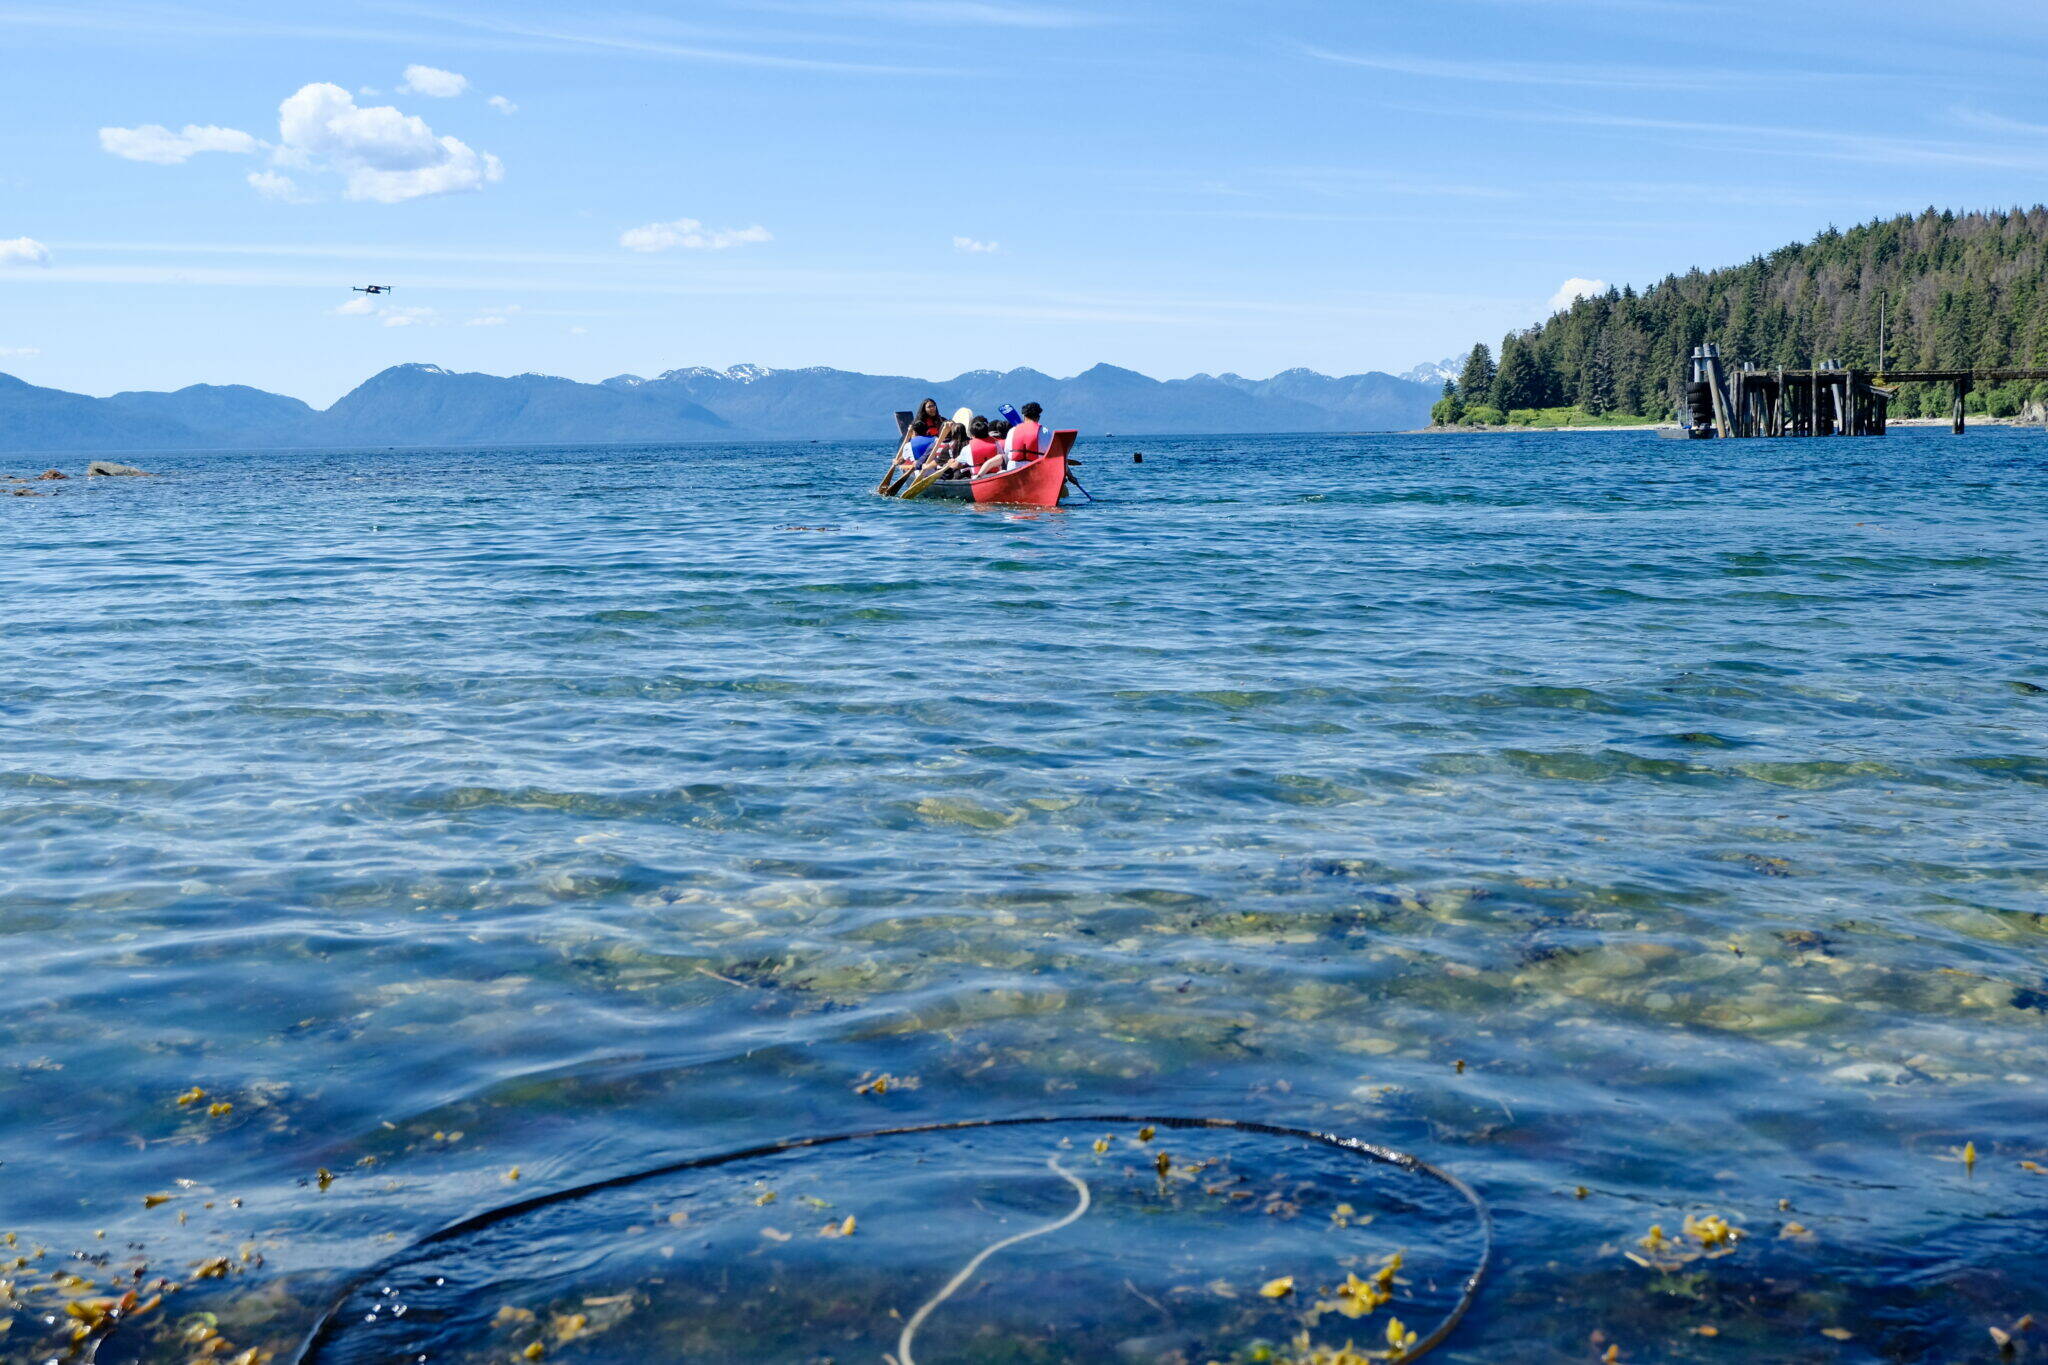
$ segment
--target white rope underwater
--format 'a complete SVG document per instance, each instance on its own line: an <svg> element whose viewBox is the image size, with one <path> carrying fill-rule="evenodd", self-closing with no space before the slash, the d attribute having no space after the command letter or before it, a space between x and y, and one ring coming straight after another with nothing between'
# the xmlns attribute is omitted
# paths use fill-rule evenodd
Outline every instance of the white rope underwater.
<svg viewBox="0 0 2048 1365"><path fill-rule="evenodd" d="M1085 1182L1061 1166L1056 1155L1048 1158L1047 1166L1074 1187L1078 1195L1077 1205L1060 1219L1004 1238L986 1247L966 1263L935 1295L920 1306L905 1324L898 1341L896 1355L898 1365L917 1365L911 1350L914 1336L930 1313L961 1288L987 1259L998 1252L1023 1241L1058 1231L1073 1224L1086 1214L1092 1202L1091 1191Z"/></svg>
<svg viewBox="0 0 2048 1365"><path fill-rule="evenodd" d="M1259 1134L1327 1147L1437 1182L1458 1195L1471 1209L1480 1243L1474 1265L1463 1281L1455 1304L1434 1329L1408 1350L1405 1360L1418 1361L1450 1337L1476 1301L1493 1261L1495 1232L1491 1212L1476 1190L1456 1175L1408 1153L1351 1137L1251 1120L1216 1117L1089 1113L958 1119L785 1139L741 1149L676 1159L646 1169L621 1172L572 1187L554 1189L471 1214L422 1237L389 1257L346 1273L291 1358L292 1365L333 1365L370 1358L346 1351L346 1324L362 1322L349 1309L372 1283L419 1265L438 1249L544 1209L676 1174L714 1169L745 1161L886 1138L1017 1129L1055 1124L1154 1125L1163 1129ZM1047 1165L1080 1192L1080 1205L1068 1216L1052 1224L999 1242L982 1253L936 1299L922 1307L899 1341L899 1349L908 1350L915 1325L958 1288L989 1255L1021 1240L1067 1227L1086 1213L1091 1203L1087 1185L1053 1161ZM908 1358L893 1365L916 1365Z"/></svg>

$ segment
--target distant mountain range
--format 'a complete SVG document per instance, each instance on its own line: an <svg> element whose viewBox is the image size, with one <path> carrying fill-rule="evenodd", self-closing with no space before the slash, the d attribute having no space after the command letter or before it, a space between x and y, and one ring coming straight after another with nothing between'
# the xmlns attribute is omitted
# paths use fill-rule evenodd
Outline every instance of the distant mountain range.
<svg viewBox="0 0 2048 1365"><path fill-rule="evenodd" d="M1454 356L1438 362L1427 362L1417 366L1399 377L1409 381L1439 388L1446 381L1455 381L1460 377L1464 356Z"/></svg>
<svg viewBox="0 0 2048 1365"><path fill-rule="evenodd" d="M1063 380L1033 370L973 371L943 382L815 368L777 371L754 366L670 370L651 379L626 374L593 385L535 373L501 377L408 363L382 371L322 411L295 399L244 386L195 385L172 392L122 392L103 399L39 387L0 373L0 452L119 451L217 448L291 448L822 439L892 439L892 413L932 396L947 414L963 406L992 414L1001 403L1040 402L1051 422L1093 435L1390 430L1423 426L1441 387L1376 372L1335 378L1299 368L1260 381L1229 374L1163 381L1104 364Z"/></svg>

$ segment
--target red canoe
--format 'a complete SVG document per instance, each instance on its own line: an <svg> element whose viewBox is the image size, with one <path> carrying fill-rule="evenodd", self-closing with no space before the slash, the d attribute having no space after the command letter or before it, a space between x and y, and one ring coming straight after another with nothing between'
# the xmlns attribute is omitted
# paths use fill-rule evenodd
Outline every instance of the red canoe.
<svg viewBox="0 0 2048 1365"><path fill-rule="evenodd" d="M927 487L921 496L978 503L1053 507L1060 504L1066 484L1068 454L1078 435L1073 429L1055 432L1049 451L1019 468L970 479L940 480Z"/></svg>

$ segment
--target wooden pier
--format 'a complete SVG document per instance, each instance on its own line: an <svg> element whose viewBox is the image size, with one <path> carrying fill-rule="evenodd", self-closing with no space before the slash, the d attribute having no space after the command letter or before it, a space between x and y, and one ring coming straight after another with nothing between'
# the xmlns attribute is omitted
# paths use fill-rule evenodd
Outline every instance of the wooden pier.
<svg viewBox="0 0 2048 1365"><path fill-rule="evenodd" d="M1966 433L1965 398L1977 385L2048 380L2048 368L1988 368L1972 370L1864 370L1824 361L1810 368L1763 370L1747 364L1731 369L1715 344L1695 347L1686 397L1690 413L1689 434L1709 437L1880 436L1886 433L1888 408L1901 383L1945 383L1953 386L1952 431L1959 436Z"/></svg>

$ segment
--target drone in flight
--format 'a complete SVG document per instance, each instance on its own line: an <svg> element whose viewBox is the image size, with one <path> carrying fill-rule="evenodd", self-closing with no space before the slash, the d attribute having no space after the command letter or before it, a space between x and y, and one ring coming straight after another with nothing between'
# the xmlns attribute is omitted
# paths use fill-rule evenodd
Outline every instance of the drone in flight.
<svg viewBox="0 0 2048 1365"><path fill-rule="evenodd" d="M387 293L391 291L392 286L384 285L371 285L367 286L352 287L352 292L361 292L371 295Z"/></svg>

